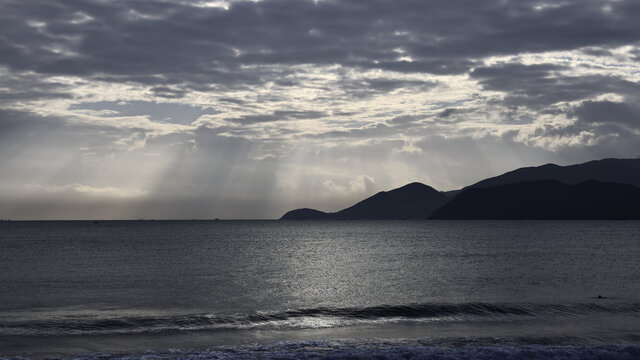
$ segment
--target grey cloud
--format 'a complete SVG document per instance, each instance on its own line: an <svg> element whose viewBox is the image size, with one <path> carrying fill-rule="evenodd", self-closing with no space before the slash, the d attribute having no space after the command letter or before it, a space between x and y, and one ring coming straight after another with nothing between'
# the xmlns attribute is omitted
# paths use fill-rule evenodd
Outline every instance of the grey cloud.
<svg viewBox="0 0 640 360"><path fill-rule="evenodd" d="M585 101L573 111L572 115L578 118L579 123L588 124L601 124L612 123L627 126L636 129L640 129L640 107L634 104L629 104L621 102L603 101Z"/></svg>
<svg viewBox="0 0 640 360"><path fill-rule="evenodd" d="M350 96L357 98L364 98L375 95L388 93L400 89L408 89L422 91L427 91L439 85L438 81L427 81L404 79L371 78L365 79L351 79L343 77L339 82L341 89L347 93Z"/></svg>
<svg viewBox="0 0 640 360"><path fill-rule="evenodd" d="M2 173L0 180L0 210L4 217L33 219L104 218L137 218L141 216L160 218L249 217L263 218L276 215L268 213L269 195L274 188L275 174L272 163L252 160L250 154L256 145L243 139L220 136L215 131L203 128L188 132L151 137L140 129L126 129L70 123L54 117L45 118L25 112L0 110L0 166ZM73 192L74 184L92 189L134 190L132 196L115 197L98 193ZM115 149L113 141L123 142L129 139L148 138L144 148L131 150ZM149 173L152 178L144 179ZM4 189L17 189L9 192Z"/></svg>
<svg viewBox="0 0 640 360"><path fill-rule="evenodd" d="M60 127L63 123L61 119L53 118L45 118L22 111L0 109L0 149L4 152L9 147L18 147L21 145L15 140L27 141L29 136L38 133L45 133Z"/></svg>
<svg viewBox="0 0 640 360"><path fill-rule="evenodd" d="M609 56L613 56L613 54L609 51L605 49L596 47L590 47L582 49L581 48L581 52L587 55L598 56L598 57Z"/></svg>
<svg viewBox="0 0 640 360"><path fill-rule="evenodd" d="M367 79L358 84L369 89L386 92L395 90L399 88L416 87L423 89L427 89L436 86L437 82L410 80L381 79L380 79Z"/></svg>
<svg viewBox="0 0 640 360"><path fill-rule="evenodd" d="M427 117L423 115L402 115L391 118L388 122L388 123L392 125L396 125L411 124L424 119Z"/></svg>
<svg viewBox="0 0 640 360"><path fill-rule="evenodd" d="M569 165L599 159L613 157L624 158L635 157L638 152L637 136L607 137L605 141L590 144L558 146L554 151L515 140L516 131L510 131L501 136L487 135L480 137L464 136L453 138L446 138L437 135L427 136L421 141L415 144L424 151L420 156L408 154L404 156L413 156L411 163L428 168L427 173L433 174L436 179L449 179L462 187L492 176L521 167L525 164L532 166L554 163L561 165ZM425 158L436 158L438 162L426 162ZM439 190L452 190L455 188L439 188ZM546 136L553 136L549 132Z"/></svg>
<svg viewBox="0 0 640 360"><path fill-rule="evenodd" d="M584 101L569 111L567 116L577 120L568 126L556 126L546 125L537 128L533 135L534 138L560 139L570 137L575 141L571 146L565 146L561 151L576 153L582 152L593 158L608 157L633 157L637 153L638 135L640 128L640 108L634 103L603 101Z"/></svg>
<svg viewBox="0 0 640 360"><path fill-rule="evenodd" d="M508 106L525 106L537 109L562 101L574 101L591 97L604 93L615 93L623 95L637 95L640 91L640 84L614 76L595 75L573 76L564 75L560 73L567 68L551 64L525 65L518 63L509 63L488 67L475 68L470 75L479 81L484 89L505 92L504 104Z"/></svg>
<svg viewBox="0 0 640 360"><path fill-rule="evenodd" d="M529 114L520 114L515 108L522 106L542 114L560 115L563 111L567 117L578 119L575 123L564 127L552 126L544 126L537 129L535 137L552 139L570 137L574 139L573 145L586 151L595 151L594 146L601 146L607 148L618 146L628 153L630 141L637 136L634 129L639 129L640 109L632 104L640 93L640 84L614 76L594 75L574 76L564 75L565 68L548 64L528 66L516 63L511 63L475 69L470 76L477 79L484 89L505 92L505 98L496 104L508 107L502 114L503 123L531 123L536 119ZM621 95L628 102L594 101L588 100L606 92ZM580 105L568 110L561 110L550 106L559 102L581 101ZM582 144L574 143L578 139Z"/></svg>
<svg viewBox="0 0 640 360"><path fill-rule="evenodd" d="M610 12L603 11L603 0L562 1L536 11L539 0L506 1L410 0L272 0L235 2L227 9L194 7L188 1L2 0L0 15L0 100L2 107L27 108L27 101L73 97L68 78L58 81L56 75L78 76L85 86L97 80L145 88L158 102L87 102L80 94L67 119L39 116L28 112L0 109L0 186L48 180L50 185L86 184L97 189L111 186L125 189L146 186L148 197L114 204L122 216L187 217L277 217L286 209L282 204L301 200L322 201L320 176L332 172L341 185L360 174L374 177L380 190L391 188L395 170L404 169L425 177L401 181L444 179L435 186L464 185L515 167L552 162L564 164L637 152L639 84L616 76L594 75L578 76L573 68L547 64L527 66L516 62L483 66L486 56L529 54L551 50L576 50L591 56L609 56L620 45L636 46L628 54L638 57L640 3L634 0L610 1ZM232 124L212 129L192 122L202 115L216 113L217 109L185 105L193 90L206 92L230 115L218 114ZM109 116L147 116L151 121L193 124L188 130L160 136L150 130L122 125ZM432 74L468 74L482 89L500 92L505 98L488 104L486 92L471 95L457 83L447 84L421 80ZM568 127L544 126L527 141L528 130L504 132L499 124L480 125L498 118L512 129L534 122L540 113L575 122ZM365 109L367 97L411 90L411 99L392 104L389 109ZM26 195L12 203L34 217L41 205L51 206L49 215L61 210L53 198L49 205ZM67 216L109 216L91 203L79 199ZM296 127L295 120L316 119L335 130L317 134ZM102 112L101 126L73 121L73 112ZM544 149L535 141L550 142L567 136L584 142ZM310 182L296 190L277 190L279 178L298 180ZM604 94L617 94L618 102L592 101ZM441 87L455 95L430 98ZM551 106L559 102L579 102L577 107ZM57 112L67 102L51 102ZM263 106L273 100L291 105ZM459 127L454 123L468 119L477 120ZM304 98L292 93L306 87ZM332 206L353 199L331 200ZM607 67L598 67L599 74L607 74ZM312 92L319 94L311 100L305 97ZM266 123L284 120L283 126ZM481 135L493 131L504 136ZM393 77L379 70L394 71ZM166 129L179 127L153 124ZM606 61L623 61L613 56ZM269 209L271 200L278 209Z"/></svg>
<svg viewBox="0 0 640 360"><path fill-rule="evenodd" d="M336 130L313 134L304 134L303 137L317 139L341 139L354 138L367 139L374 138L386 135L394 135L398 133L394 127L381 123L377 123L372 125L364 127L345 130Z"/></svg>
<svg viewBox="0 0 640 360"><path fill-rule="evenodd" d="M636 61L640 61L640 47L637 47L633 49L629 52L633 55L633 59Z"/></svg>
<svg viewBox="0 0 640 360"><path fill-rule="evenodd" d="M134 81L155 86L159 95L179 96L182 90L162 91L168 85L195 88L205 83L220 86L238 86L277 81L291 64L341 65L349 67L385 69L403 72L445 74L466 72L474 65L475 60L489 55L510 54L523 52L617 46L640 41L640 27L636 15L640 10L635 0L610 2L611 13L603 13L601 0L566 2L540 10L533 10L538 1L503 2L498 0L482 1L385 1L379 0L319 1L278 0L233 3L228 10L217 8L197 8L181 2L157 1L108 2L84 0L70 2L37 0L31 1L5 0L0 18L0 48L3 64L17 70L28 70L43 73L96 77L113 81ZM405 61L395 49L402 49L413 61ZM279 70L259 68L264 65L279 65ZM258 66L248 70L242 66Z"/></svg>
<svg viewBox="0 0 640 360"><path fill-rule="evenodd" d="M182 98L186 94L185 90L164 86L159 86L151 89L155 96L172 99L177 99Z"/></svg>
<svg viewBox="0 0 640 360"><path fill-rule="evenodd" d="M285 110L287 111L282 110L278 110L273 113L273 115L280 118L293 119L315 119L324 117L328 114L320 111L307 111Z"/></svg>
<svg viewBox="0 0 640 360"><path fill-rule="evenodd" d="M566 70L566 67L557 65L548 64L525 65L518 63L503 63L490 67L480 67L475 69L471 72L471 76L475 78L483 79L483 83L494 88L503 88L506 86L514 87L521 86L524 81L532 80L545 79L553 75L553 72L558 72L562 70Z"/></svg>
<svg viewBox="0 0 640 360"><path fill-rule="evenodd" d="M368 140L355 143L346 141L326 144L324 143L314 143L298 147L292 156L299 156L310 159L333 169L354 167L359 162L370 166L377 167L375 164L390 158L393 150L399 149L406 144L404 140L381 139L368 139ZM335 159L344 159L345 161L338 164L333 163Z"/></svg>
<svg viewBox="0 0 640 360"><path fill-rule="evenodd" d="M239 105L243 105L247 103L245 100L230 98L219 98L218 101L226 103L229 103Z"/></svg>
<svg viewBox="0 0 640 360"><path fill-rule="evenodd" d="M132 128L121 128L89 124L73 123L61 118L51 116L45 117L24 111L4 110L0 109L0 159L0 166L3 170L0 182L14 182L20 184L26 184L30 182L36 182L44 176L52 182L71 183L79 182L78 179L93 172L85 172L83 157L88 151L101 157L121 151L116 143L133 137L146 136L144 130Z"/></svg>
<svg viewBox="0 0 640 360"><path fill-rule="evenodd" d="M20 101L25 101L41 99L71 98L73 97L69 94L70 86L59 82L47 81L41 76L31 73L11 73L0 78L0 99L7 102Z"/></svg>
<svg viewBox="0 0 640 360"><path fill-rule="evenodd" d="M375 68L405 73L429 73L439 75L443 75L458 74L466 72L472 68L477 63L471 59L450 57L452 58L439 58L427 60L409 61L399 60L401 61L389 61L374 63L358 64L362 67L369 68Z"/></svg>
<svg viewBox="0 0 640 360"><path fill-rule="evenodd" d="M445 109L438 114L438 117L443 118L447 118L457 111L457 109L453 108L448 108L446 109Z"/></svg>
<svg viewBox="0 0 640 360"><path fill-rule="evenodd" d="M270 114L250 115L245 115L240 117L225 119L231 122L241 124L248 124L272 122L276 121L285 120L317 119L328 115L326 113L318 111L307 111L285 110L277 110Z"/></svg>
<svg viewBox="0 0 640 360"><path fill-rule="evenodd" d="M185 124L189 124L194 121L200 116L206 114L215 114L219 112L210 108L202 108L183 104L169 103L161 103L141 101L130 101L126 102L112 101L101 101L103 102L80 103L71 106L70 110L90 110L101 111L106 110L114 112L110 114L101 114L106 117L115 116L148 116L150 120L158 122L165 122Z"/></svg>

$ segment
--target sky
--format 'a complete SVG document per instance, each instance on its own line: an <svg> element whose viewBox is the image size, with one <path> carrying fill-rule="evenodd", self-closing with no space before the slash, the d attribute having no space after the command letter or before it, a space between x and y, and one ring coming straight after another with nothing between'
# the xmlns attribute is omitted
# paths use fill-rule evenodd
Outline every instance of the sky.
<svg viewBox="0 0 640 360"><path fill-rule="evenodd" d="M609 157L630 158L640 154L640 2L636 0L470 0L264 0L260 1L152 0L0 0L0 219L144 219L277 218L290 209L305 207L334 212L373 194L418 181L443 191L453 190L519 167L553 163L565 165Z"/></svg>

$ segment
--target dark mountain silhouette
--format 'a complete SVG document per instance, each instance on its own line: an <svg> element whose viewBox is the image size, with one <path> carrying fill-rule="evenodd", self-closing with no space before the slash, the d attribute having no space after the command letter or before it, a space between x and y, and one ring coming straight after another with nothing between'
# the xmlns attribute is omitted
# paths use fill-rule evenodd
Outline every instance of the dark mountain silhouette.
<svg viewBox="0 0 640 360"><path fill-rule="evenodd" d="M348 208L332 214L334 218L341 219L425 219L429 217L433 211L445 204L448 199L446 196L429 186L415 182L387 192L380 192Z"/></svg>
<svg viewBox="0 0 640 360"><path fill-rule="evenodd" d="M535 167L520 168L495 177L489 178L459 190L442 193L424 184L415 183L387 192L381 192L346 209L333 213L327 213L311 209L299 209L288 212L281 219L317 220L323 219L425 219L433 213L432 218L489 219L637 219L638 200L636 192L640 186L640 159L603 159L570 166L560 166L551 164Z"/></svg>
<svg viewBox="0 0 640 360"><path fill-rule="evenodd" d="M302 219L306 220L337 219L345 219L349 220L364 219L427 219L433 211L445 204L448 199L446 196L429 186L419 183L411 183L402 187L386 192L380 192L350 207L334 213L326 213L311 209L299 209L288 212L280 219L287 220Z"/></svg>
<svg viewBox="0 0 640 360"><path fill-rule="evenodd" d="M530 167L520 168L495 177L489 178L464 188L463 191L472 188L483 188L514 183L542 180L555 180L567 184L578 184L590 180L596 180L604 182L620 183L631 184L640 187L640 159L618 159L610 158L567 166L561 166L553 164L548 164L536 167Z"/></svg>
<svg viewBox="0 0 640 360"><path fill-rule="evenodd" d="M473 188L465 190L431 215L430 219L640 219L640 188L629 184L614 183L591 180L577 184L566 184L553 180L541 180L481 188Z"/></svg>
<svg viewBox="0 0 640 360"><path fill-rule="evenodd" d="M315 220L330 219L330 214L328 213L313 209L307 208L302 208L287 212L281 219L290 220Z"/></svg>

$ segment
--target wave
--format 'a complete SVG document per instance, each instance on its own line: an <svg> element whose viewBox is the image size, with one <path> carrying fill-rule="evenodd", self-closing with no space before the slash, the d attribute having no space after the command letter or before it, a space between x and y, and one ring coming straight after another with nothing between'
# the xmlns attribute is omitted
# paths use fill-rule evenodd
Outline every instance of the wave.
<svg viewBox="0 0 640 360"><path fill-rule="evenodd" d="M431 359L435 360L446 359L510 359L514 360L527 359L531 360L540 359L623 360L640 359L640 345L568 345L522 344L517 342L494 339L492 344L477 345L483 339L467 339L461 344L425 344L418 342L395 342L371 340L358 341L350 340L320 340L292 341L246 346L219 346L203 350L192 350L174 349L114 355L99 353L76 354L62 359L69 360L138 360L147 359L162 360L185 359L228 359L232 360L259 359L376 359ZM29 358L19 357L17 359L24 360Z"/></svg>
<svg viewBox="0 0 640 360"><path fill-rule="evenodd" d="M608 304L506 304L484 303L464 303L460 304L434 304L390 305L367 307L353 307L337 308L325 307L279 311L263 311L250 313L220 314L210 313L167 315L133 315L121 316L117 311L99 315L93 314L81 314L47 316L43 314L37 318L26 320L17 318L0 320L0 335L35 335L39 336L56 335L89 335L143 333L154 333L174 331L223 330L271 330L312 329L363 325L373 323L414 322L443 322L502 321L512 319L550 319L564 317L576 317L603 314L633 314L640 315L640 303Z"/></svg>

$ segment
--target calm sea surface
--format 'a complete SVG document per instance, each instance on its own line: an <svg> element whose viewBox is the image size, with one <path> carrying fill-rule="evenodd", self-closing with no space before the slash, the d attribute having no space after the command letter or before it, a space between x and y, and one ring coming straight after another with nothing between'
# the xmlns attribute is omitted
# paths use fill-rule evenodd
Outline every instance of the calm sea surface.
<svg viewBox="0 0 640 360"><path fill-rule="evenodd" d="M459 357L493 358L505 353L514 358L640 358L640 222L520 221L337 221L333 222L271 221L102 221L98 222L0 222L0 358L43 357L122 358L328 358L350 356L360 358L434 358Z"/></svg>

